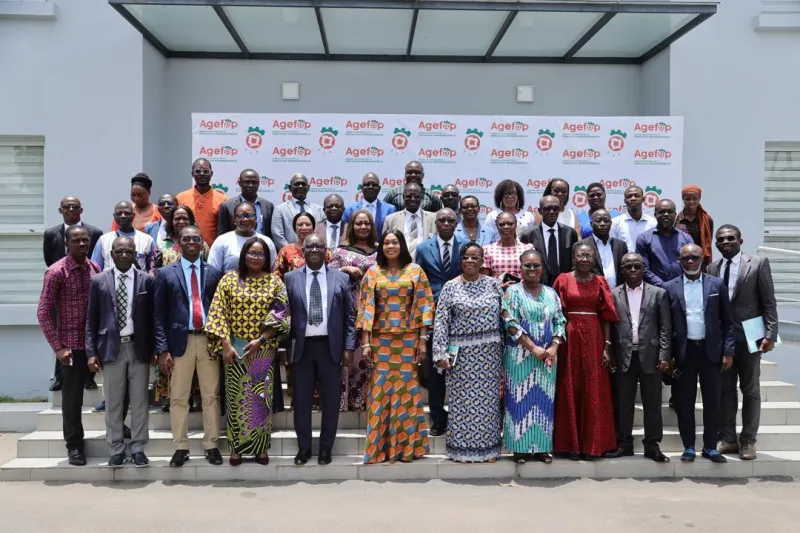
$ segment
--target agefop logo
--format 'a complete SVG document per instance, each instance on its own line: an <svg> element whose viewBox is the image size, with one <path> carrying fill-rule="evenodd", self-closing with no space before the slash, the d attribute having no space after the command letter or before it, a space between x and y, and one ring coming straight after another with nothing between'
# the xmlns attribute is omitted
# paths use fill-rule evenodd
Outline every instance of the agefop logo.
<svg viewBox="0 0 800 533"><path fill-rule="evenodd" d="M525 192L541 196L544 190L553 178L547 178L541 179L529 178L524 186L526 187Z"/></svg>
<svg viewBox="0 0 800 533"><path fill-rule="evenodd" d="M433 136L438 137L455 137L456 135L457 124L448 120L442 120L435 122L421 120L418 125L418 135L422 137L431 137Z"/></svg>
<svg viewBox="0 0 800 533"><path fill-rule="evenodd" d="M660 149L648 150L637 149L634 153L634 165L671 165L672 163L671 159L673 154L668 150L661 148Z"/></svg>
<svg viewBox="0 0 800 533"><path fill-rule="evenodd" d="M421 163L427 163L450 164L456 163L457 150L449 147L440 147L438 148L420 148L417 154L417 157Z"/></svg>
<svg viewBox="0 0 800 533"><path fill-rule="evenodd" d="M643 200L643 205L648 208L653 209L655 208L656 204L659 200L663 190L655 186L646 186L645 190L645 194Z"/></svg>
<svg viewBox="0 0 800 533"><path fill-rule="evenodd" d="M490 137L515 138L527 138L530 127L528 123L519 121L509 122L499 122L493 121L490 128Z"/></svg>
<svg viewBox="0 0 800 533"><path fill-rule="evenodd" d="M391 140L391 143L394 150L399 153L403 153L409 144L409 137L411 136L411 132L403 128L394 128L394 134Z"/></svg>
<svg viewBox="0 0 800 533"><path fill-rule="evenodd" d="M467 194L484 194L492 190L494 185L493 181L485 177L477 177L471 178L461 177L457 177L454 184L459 190L462 197Z"/></svg>
<svg viewBox="0 0 800 533"><path fill-rule="evenodd" d="M227 193L229 189L228 187L221 183L215 183L211 185L212 189L221 191L222 192L227 194Z"/></svg>
<svg viewBox="0 0 800 533"><path fill-rule="evenodd" d="M572 202L577 208L581 208L585 207L588 203L587 188L586 186L576 186L573 191Z"/></svg>
<svg viewBox="0 0 800 533"><path fill-rule="evenodd" d="M216 136L223 135L236 135L239 124L237 121L227 118L210 120L201 119L197 133L199 135L212 135Z"/></svg>
<svg viewBox="0 0 800 533"><path fill-rule="evenodd" d="M227 145L222 146L202 146L199 151L199 156L207 159L211 162L236 162L238 159L239 149Z"/></svg>
<svg viewBox="0 0 800 533"><path fill-rule="evenodd" d="M343 193L347 187L348 181L346 178L335 176L311 176L309 179L309 185L315 192L334 193Z"/></svg>
<svg viewBox="0 0 800 533"><path fill-rule="evenodd" d="M625 147L625 140L627 137L627 133L621 130L610 130L609 138L607 143L610 157L615 158L619 156Z"/></svg>
<svg viewBox="0 0 800 533"><path fill-rule="evenodd" d="M562 154L562 164L577 165L600 165L601 152L592 148L586 148L588 149L573 150L565 149Z"/></svg>
<svg viewBox="0 0 800 533"><path fill-rule="evenodd" d="M556 135L554 132L548 129L540 129L538 132L538 136L536 141L536 145L539 155L549 155L549 153L552 149L554 145L554 139Z"/></svg>
<svg viewBox="0 0 800 533"><path fill-rule="evenodd" d="M323 127L321 130L321 134L318 141L323 153L330 153L334 147L336 143L336 139L338 135L338 131L331 127Z"/></svg>
<svg viewBox="0 0 800 533"><path fill-rule="evenodd" d="M345 162L354 163L379 163L383 162L383 158L385 153L383 149L375 146L370 146L368 147L348 147L345 153Z"/></svg>
<svg viewBox="0 0 800 533"><path fill-rule="evenodd" d="M573 123L565 121L562 128L562 136L565 138L600 138L600 132L601 128L600 124L590 121L582 123Z"/></svg>
<svg viewBox="0 0 800 533"><path fill-rule="evenodd" d="M291 184L288 183L284 184L284 190L282 194L282 201L285 202L290 201L293 197L290 191L290 185Z"/></svg>
<svg viewBox="0 0 800 533"><path fill-rule="evenodd" d="M634 128L634 138L647 138L651 139L656 138L671 138L671 133L673 128L671 124L660 121L659 122L649 123L637 122Z"/></svg>
<svg viewBox="0 0 800 533"><path fill-rule="evenodd" d="M284 120L273 120L272 129L272 136L310 136L311 134L312 123L304 119Z"/></svg>
<svg viewBox="0 0 800 533"><path fill-rule="evenodd" d="M385 124L379 120L371 119L358 121L348 120L345 126L345 136L382 136L383 134L382 130L385 128Z"/></svg>
<svg viewBox="0 0 800 533"><path fill-rule="evenodd" d="M257 153L262 146L264 141L263 137L266 131L258 126L252 126L247 129L249 130L245 139L245 144L249 152L253 153Z"/></svg>
<svg viewBox="0 0 800 533"><path fill-rule="evenodd" d="M301 145L296 146L284 147L275 146L272 151L272 161L276 163L283 163L290 162L294 163L303 162L310 162L310 157L312 153L311 149Z"/></svg>
<svg viewBox="0 0 800 533"><path fill-rule="evenodd" d="M275 179L265 175L261 175L260 180L259 193L268 192L274 192L275 190L276 181Z"/></svg>
<svg viewBox="0 0 800 533"><path fill-rule="evenodd" d="M491 150L490 159L490 163L497 164L527 164L530 155L529 151L520 148L508 149L498 149L496 148Z"/></svg>
<svg viewBox="0 0 800 533"><path fill-rule="evenodd" d="M441 185L432 185L429 190L430 190L430 194L434 196L441 197L443 190L443 186Z"/></svg>
<svg viewBox="0 0 800 533"><path fill-rule="evenodd" d="M483 132L475 128L471 128L466 130L466 135L463 142L466 152L470 155L474 154L480 148L481 144L481 140L484 134Z"/></svg>

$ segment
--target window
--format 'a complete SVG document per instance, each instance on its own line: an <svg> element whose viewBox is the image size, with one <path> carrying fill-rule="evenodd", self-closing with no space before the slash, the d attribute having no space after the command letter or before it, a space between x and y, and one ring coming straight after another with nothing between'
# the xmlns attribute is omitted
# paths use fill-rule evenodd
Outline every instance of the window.
<svg viewBox="0 0 800 533"><path fill-rule="evenodd" d="M40 295L44 269L42 254L42 235L44 228L44 139L40 137L0 137L0 305L36 304Z"/></svg>
<svg viewBox="0 0 800 533"><path fill-rule="evenodd" d="M764 219L766 241L770 241L776 238L800 237L800 143L767 143L765 153L765 221ZM789 248L796 248L796 246L783 246Z"/></svg>

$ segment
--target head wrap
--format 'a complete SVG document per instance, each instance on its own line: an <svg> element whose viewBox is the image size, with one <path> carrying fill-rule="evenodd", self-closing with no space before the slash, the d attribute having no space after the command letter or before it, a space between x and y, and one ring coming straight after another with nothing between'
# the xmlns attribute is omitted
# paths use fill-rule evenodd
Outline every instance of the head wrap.
<svg viewBox="0 0 800 533"><path fill-rule="evenodd" d="M147 174L143 173L137 173L131 180L131 185L139 185L150 191L152 187L152 181Z"/></svg>
<svg viewBox="0 0 800 533"><path fill-rule="evenodd" d="M700 235L701 243L696 243L702 248L704 259L704 263L709 264L712 260L712 240L711 221L710 217L701 204L698 203L697 210L697 217L700 230ZM687 185L682 190L681 195L682 197L689 193L694 193L698 195L699 200L702 195L702 191L700 187L696 185Z"/></svg>

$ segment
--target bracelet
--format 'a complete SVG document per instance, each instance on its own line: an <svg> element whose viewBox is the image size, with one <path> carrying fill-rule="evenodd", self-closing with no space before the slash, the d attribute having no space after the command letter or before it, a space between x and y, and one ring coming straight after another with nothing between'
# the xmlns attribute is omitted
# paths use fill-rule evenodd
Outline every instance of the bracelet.
<svg viewBox="0 0 800 533"><path fill-rule="evenodd" d="M612 342L607 340L605 342L606 345L611 346L612 346Z"/></svg>
<svg viewBox="0 0 800 533"><path fill-rule="evenodd" d="M267 341L267 339L262 335L261 335L258 340L260 344L264 345Z"/></svg>
<svg viewBox="0 0 800 533"><path fill-rule="evenodd" d="M419 338L426 341L429 339L429 335L427 334L423 335L420 335Z"/></svg>

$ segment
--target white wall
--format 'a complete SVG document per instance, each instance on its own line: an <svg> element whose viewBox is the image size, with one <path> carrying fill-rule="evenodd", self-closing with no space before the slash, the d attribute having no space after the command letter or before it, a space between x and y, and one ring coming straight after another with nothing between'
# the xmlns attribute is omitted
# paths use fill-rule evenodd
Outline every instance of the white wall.
<svg viewBox="0 0 800 533"><path fill-rule="evenodd" d="M143 53L143 138L142 171L148 174L157 184L156 189L163 192L167 190L161 182L167 174L167 161L170 155L165 142L166 137L165 130L167 111L167 99L168 87L167 83L168 67L168 61L151 45L146 41L142 39ZM157 193L153 190L152 201L157 201Z"/></svg>

